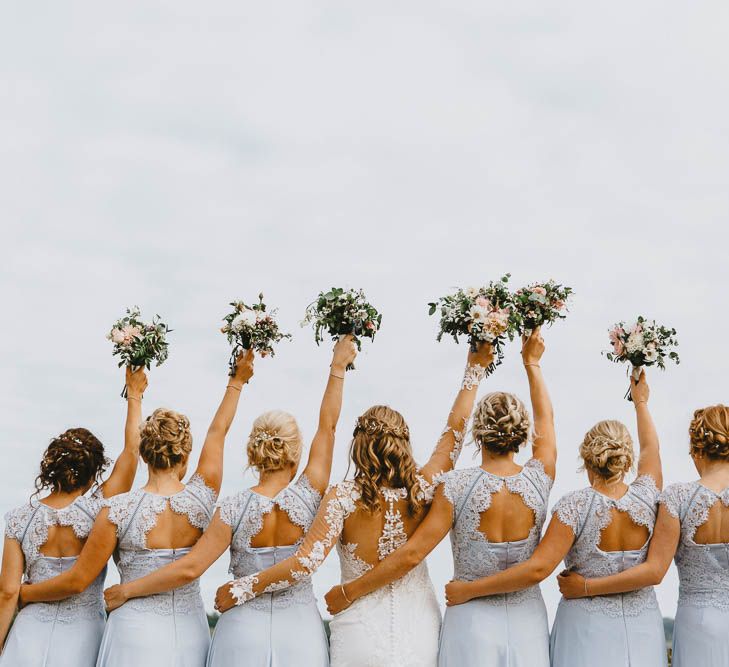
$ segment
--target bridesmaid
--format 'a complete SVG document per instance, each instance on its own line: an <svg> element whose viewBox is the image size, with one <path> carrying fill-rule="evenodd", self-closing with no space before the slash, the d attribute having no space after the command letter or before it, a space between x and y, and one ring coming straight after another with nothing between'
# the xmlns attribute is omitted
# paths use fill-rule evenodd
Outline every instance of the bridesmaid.
<svg viewBox="0 0 729 667"><path fill-rule="evenodd" d="M292 416L280 411L267 412L254 421L247 447L248 462L259 472L259 484L222 500L209 528L187 556L142 578L112 587L105 592L108 608L125 608L135 598L170 590L195 580L230 546L230 572L237 578L262 570L289 557L298 549L316 514L330 476L336 428L341 409L346 366L356 358L356 346L348 335L335 344L331 367L319 414L319 423L303 473L293 482L300 462L302 439L298 426ZM311 580L307 579L286 590L265 594L248 605L240 606L221 616L217 624L207 663L211 667L226 667L237 663L245 656L245 664L256 667L300 665L326 667L329 661L326 635L313 592Z"/></svg>
<svg viewBox="0 0 729 667"><path fill-rule="evenodd" d="M126 382L128 390L124 449L107 481L99 485L100 478L108 463L102 443L86 428L71 428L53 440L45 451L36 483L37 492L47 489L51 492L40 500L34 498L6 514L6 531L0 580L0 646L5 643L0 662L1 667L91 667L95 665L104 627L105 615L101 593L105 574L103 569L85 591L61 601L28 605L19 612L8 636L8 631L16 608L22 579L32 584L45 580L72 567L83 547L104 499L131 489L137 468L142 395L148 383L144 371L126 370Z"/></svg>
<svg viewBox="0 0 729 667"><path fill-rule="evenodd" d="M442 476L433 504L426 518L410 540L360 578L333 588L326 596L330 613L340 613L356 600L402 577L423 560L450 530L456 579L474 580L510 567L529 558L537 545L546 516L548 498L555 474L556 444L552 406L539 363L544 351L543 339L537 329L523 345L522 356L530 388L536 433L532 445L532 457L522 468L514 462L514 456L530 438L531 420L523 403L513 395L501 392L488 394L476 406L473 421L473 438L481 452L482 466L451 471ZM474 667L482 665L497 667L549 667L549 631L546 610L538 585L522 591L477 598L463 605L447 608L442 627L438 660L439 667Z"/></svg>
<svg viewBox="0 0 729 667"><path fill-rule="evenodd" d="M661 496L658 519L646 562L618 575L586 579L575 573L560 578L560 587L566 598L583 597L586 589L591 595L619 594L661 583L674 554L680 582L678 606L673 633L673 667L724 667L729 664L729 514L729 406L717 405L696 410L689 431L691 456L700 477L697 481L670 485Z"/></svg>
<svg viewBox="0 0 729 667"><path fill-rule="evenodd" d="M242 388L253 375L253 352L239 356L235 375L229 378L225 394L208 431L196 471L186 484L181 481L186 474L192 439L188 417L169 409L156 409L141 427L140 454L148 467L148 482L143 488L112 498L101 511L90 536L76 564L63 574L42 583L21 587L21 601L30 602L62 599L85 590L96 578L113 552L123 582L136 579L186 555L199 538L211 518L222 479L224 440L235 415ZM98 667L158 667L165 664L180 667L200 667L204 666L210 639L206 616L196 581L168 593L138 600L111 614L106 625L97 663Z"/></svg>
<svg viewBox="0 0 729 667"><path fill-rule="evenodd" d="M643 372L638 382L632 381L631 392L636 412L640 449L637 479L628 486L623 479L633 466L633 444L627 428L618 421L600 421L586 435L580 449L591 486L565 495L553 510L555 514L543 539L530 560L495 575L474 582L454 581L446 586L447 605L453 606L480 596L524 590L545 579L564 558L568 570L591 576L621 572L645 561L656 518L657 504L662 477L658 438L648 407L649 389ZM581 600L560 600L550 639L551 667L614 667L618 665L630 665L634 667L665 667L667 661L662 620L653 588L647 587L630 593L608 596L587 597Z"/></svg>

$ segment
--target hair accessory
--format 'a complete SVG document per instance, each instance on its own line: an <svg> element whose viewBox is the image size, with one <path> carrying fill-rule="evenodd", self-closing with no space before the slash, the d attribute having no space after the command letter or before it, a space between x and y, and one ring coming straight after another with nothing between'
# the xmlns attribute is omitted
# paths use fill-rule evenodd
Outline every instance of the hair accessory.
<svg viewBox="0 0 729 667"><path fill-rule="evenodd" d="M273 434L266 430L259 430L254 437L255 442L259 444L272 441L277 437Z"/></svg>

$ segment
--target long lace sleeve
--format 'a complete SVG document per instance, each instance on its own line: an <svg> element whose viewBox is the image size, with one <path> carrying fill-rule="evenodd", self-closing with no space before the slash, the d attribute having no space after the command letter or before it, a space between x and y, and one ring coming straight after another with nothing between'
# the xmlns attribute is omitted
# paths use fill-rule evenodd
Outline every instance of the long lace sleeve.
<svg viewBox="0 0 729 667"><path fill-rule="evenodd" d="M355 509L355 503L359 496L352 482L344 482L331 488L324 497L316 517L301 546L293 556L265 570L234 580L231 584L230 591L238 606L262 594L280 591L311 576L320 566L336 543L342 532L344 521Z"/></svg>

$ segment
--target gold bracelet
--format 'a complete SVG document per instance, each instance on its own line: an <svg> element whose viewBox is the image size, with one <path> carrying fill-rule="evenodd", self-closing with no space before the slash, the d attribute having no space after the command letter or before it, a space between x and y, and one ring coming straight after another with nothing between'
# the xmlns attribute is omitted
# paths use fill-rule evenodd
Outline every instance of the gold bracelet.
<svg viewBox="0 0 729 667"><path fill-rule="evenodd" d="M591 597L589 596L588 587L588 581L587 577L584 581L585 596L587 597Z"/></svg>
<svg viewBox="0 0 729 667"><path fill-rule="evenodd" d="M340 376L332 372L330 372L330 376L339 379L344 380L345 378L345 376Z"/></svg>
<svg viewBox="0 0 729 667"><path fill-rule="evenodd" d="M637 405L645 403L646 404L649 402L646 400L640 400L634 403L637 408Z"/></svg>
<svg viewBox="0 0 729 667"><path fill-rule="evenodd" d="M524 367L531 366L535 367L540 368L540 365L536 363L524 363Z"/></svg>
<svg viewBox="0 0 729 667"><path fill-rule="evenodd" d="M340 585L340 588L343 596L346 602L350 605L352 604L352 602L348 597L346 594L346 592L343 585Z"/></svg>
<svg viewBox="0 0 729 667"><path fill-rule="evenodd" d="M241 388L231 384L230 384L225 388L231 388L239 392L241 392Z"/></svg>
<svg viewBox="0 0 729 667"><path fill-rule="evenodd" d="M143 397L138 397L127 395L127 400L136 400L140 402L141 404L142 398Z"/></svg>

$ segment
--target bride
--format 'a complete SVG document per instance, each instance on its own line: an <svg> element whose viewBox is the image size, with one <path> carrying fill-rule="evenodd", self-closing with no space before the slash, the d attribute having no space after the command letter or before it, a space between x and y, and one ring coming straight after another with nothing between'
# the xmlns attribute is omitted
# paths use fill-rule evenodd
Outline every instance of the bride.
<svg viewBox="0 0 729 667"><path fill-rule="evenodd" d="M459 454L479 383L493 359L491 345L483 345L476 353L470 353L463 381L444 430L428 462L419 469L413 459L408 427L401 414L386 406L374 406L359 417L355 426L350 455L355 468L354 480L338 483L327 492L314 521L301 546L294 555L265 570L230 582L218 589L215 608L223 612L263 594L282 590L312 576L336 543L339 556L343 583L359 577L407 541L424 518L433 496L435 476L453 468ZM359 599L331 622L331 667L435 667L437 661L440 612L426 566L424 561L406 576L382 589Z"/></svg>

